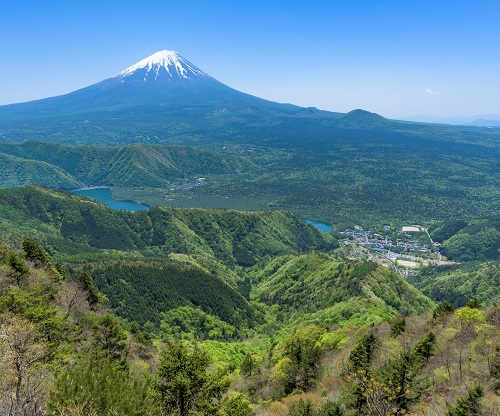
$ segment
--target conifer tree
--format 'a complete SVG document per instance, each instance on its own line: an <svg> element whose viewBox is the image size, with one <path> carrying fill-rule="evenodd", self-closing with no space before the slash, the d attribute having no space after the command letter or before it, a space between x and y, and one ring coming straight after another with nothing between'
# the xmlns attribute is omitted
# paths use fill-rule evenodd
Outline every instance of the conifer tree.
<svg viewBox="0 0 500 416"><path fill-rule="evenodd" d="M25 253L27 259L32 261L38 267L50 265L51 261L50 257L47 252L43 249L41 245L37 243L34 239L28 238L23 241L22 246Z"/></svg>
<svg viewBox="0 0 500 416"><path fill-rule="evenodd" d="M158 375L158 381L155 388L159 394L161 406L165 414L180 416L203 414L214 414L223 395L229 387L229 381L224 370L209 370L211 363L207 353L196 345L192 347L182 343L169 342L167 347L162 353Z"/></svg>
<svg viewBox="0 0 500 416"><path fill-rule="evenodd" d="M99 292L89 274L84 271L82 271L79 277L79 282L83 289L88 293L87 300L91 306L95 305L99 302L100 298L99 296Z"/></svg>
<svg viewBox="0 0 500 416"><path fill-rule="evenodd" d="M454 407L447 403L448 410L445 416L479 416L483 414L480 401L484 394L484 390L481 385L477 385L469 388L467 395L460 397L457 401L457 405Z"/></svg>

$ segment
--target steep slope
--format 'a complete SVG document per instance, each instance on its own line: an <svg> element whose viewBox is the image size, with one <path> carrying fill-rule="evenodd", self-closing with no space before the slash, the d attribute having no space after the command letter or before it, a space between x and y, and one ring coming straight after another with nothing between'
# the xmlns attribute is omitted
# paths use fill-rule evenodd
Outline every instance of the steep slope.
<svg viewBox="0 0 500 416"><path fill-rule="evenodd" d="M500 262L496 261L492 262L478 263L475 262L452 266L431 268L425 270L417 276L412 276L407 280L414 285L425 294L437 302L449 302L455 307L462 307L471 299L476 298L484 305L498 304L500 300Z"/></svg>
<svg viewBox="0 0 500 416"><path fill-rule="evenodd" d="M73 189L79 187L82 183L71 175L58 167L42 161L36 160L29 160L2 153L0 153L0 186L5 187L26 186L24 185L36 184L58 188Z"/></svg>
<svg viewBox="0 0 500 416"><path fill-rule="evenodd" d="M271 261L264 268L251 271L251 280L255 286L253 297L270 306L276 305L279 319L285 322L321 322L333 324L341 324L352 323L360 325L383 321L399 314L419 314L432 309L433 302L408 283L398 274L375 263L344 260L338 258L331 254L315 252L294 256L282 256Z"/></svg>
<svg viewBox="0 0 500 416"><path fill-rule="evenodd" d="M214 316L217 320L210 325L207 321L206 328L198 328L203 338L228 339L240 335L246 330L255 326L262 319L256 316L254 309L238 291L234 284L228 284L227 269L223 275L222 270L206 267L198 262L192 257L184 255L171 255L163 258L132 259L88 261L82 265L93 277L97 286L108 298L113 309L119 316L138 323L141 327L146 324L154 333L160 333L161 318L165 313L182 308L199 311L205 314L208 321ZM76 262L72 267L78 267Z"/></svg>
<svg viewBox="0 0 500 416"><path fill-rule="evenodd" d="M36 141L29 141L21 144L0 143L0 154L5 153L2 172L0 176L0 187L9 187L35 184L64 189L75 189L83 184L95 186L148 187L167 187L170 182L189 176L201 176L225 174L235 174L256 169L255 165L243 157L187 147L151 145L144 144L115 147L70 146ZM26 170L26 174L19 173Z"/></svg>
<svg viewBox="0 0 500 416"><path fill-rule="evenodd" d="M429 228L431 237L442 244L440 251L446 256L452 260L465 261L479 260L479 261L500 259L500 216L493 215L486 218L475 218L467 221L461 220L450 220L435 224Z"/></svg>
<svg viewBox="0 0 500 416"><path fill-rule="evenodd" d="M219 260L228 265L238 264L246 266L251 265L265 256L272 256L289 252L298 252L315 248L331 248L336 245L334 239L287 212L280 211L268 212L243 212L228 210L190 209L178 209L166 207L158 207L135 213L114 210L92 199L36 187L0 190L0 233L3 238L18 241L28 235L37 234L51 246L51 250L63 253L92 252L105 250L140 251L147 255L176 253L195 254Z"/></svg>

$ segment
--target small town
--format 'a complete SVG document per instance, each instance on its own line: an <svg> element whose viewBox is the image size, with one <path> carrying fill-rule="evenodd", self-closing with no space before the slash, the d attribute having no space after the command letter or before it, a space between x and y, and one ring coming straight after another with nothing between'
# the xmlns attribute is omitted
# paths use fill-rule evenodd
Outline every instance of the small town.
<svg viewBox="0 0 500 416"><path fill-rule="evenodd" d="M369 230L359 226L340 232L343 247L350 258L375 261L386 267L394 268L401 276L406 277L410 274L418 273L419 268L431 265L438 265L443 263L443 259L439 251L440 244L432 241L425 227L417 225L407 226L392 231L390 225L385 225L379 230Z"/></svg>

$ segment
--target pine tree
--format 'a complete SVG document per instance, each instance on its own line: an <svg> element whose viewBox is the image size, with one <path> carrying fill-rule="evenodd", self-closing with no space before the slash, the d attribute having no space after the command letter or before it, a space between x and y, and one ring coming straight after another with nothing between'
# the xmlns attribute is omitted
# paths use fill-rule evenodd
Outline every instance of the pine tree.
<svg viewBox="0 0 500 416"><path fill-rule="evenodd" d="M229 387L229 380L224 370L209 370L211 363L207 353L196 345L191 347L183 343L169 342L167 347L162 353L158 373L158 381L156 385L156 389L160 397L160 405L165 413L174 416L185 416L199 414L210 414L215 412L222 397Z"/></svg>
<svg viewBox="0 0 500 416"><path fill-rule="evenodd" d="M88 293L87 300L91 306L95 305L99 302L100 298L99 296L99 292L89 274L84 271L82 271L79 278L79 282L84 290Z"/></svg>
<svg viewBox="0 0 500 416"><path fill-rule="evenodd" d="M454 407L447 403L448 410L445 416L479 416L483 414L480 401L484 394L484 390L481 385L477 385L469 388L467 395L460 397L457 401L457 405Z"/></svg>
<svg viewBox="0 0 500 416"><path fill-rule="evenodd" d="M28 238L23 241L22 246L28 260L31 260L38 267L50 265L51 261L50 257L47 252L43 249L41 245L31 238Z"/></svg>

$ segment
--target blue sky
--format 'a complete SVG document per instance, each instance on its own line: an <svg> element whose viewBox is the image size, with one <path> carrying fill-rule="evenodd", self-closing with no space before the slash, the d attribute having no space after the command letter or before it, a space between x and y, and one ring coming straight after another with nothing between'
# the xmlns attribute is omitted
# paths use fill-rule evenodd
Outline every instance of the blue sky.
<svg viewBox="0 0 500 416"><path fill-rule="evenodd" d="M26 1L0 2L0 105L67 93L109 77L160 49L175 50L218 80L236 89L271 100L344 112L360 107L390 117L425 115L446 117L500 114L500 24L500 1L381 0L323 1L183 1Z"/></svg>

